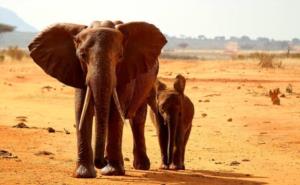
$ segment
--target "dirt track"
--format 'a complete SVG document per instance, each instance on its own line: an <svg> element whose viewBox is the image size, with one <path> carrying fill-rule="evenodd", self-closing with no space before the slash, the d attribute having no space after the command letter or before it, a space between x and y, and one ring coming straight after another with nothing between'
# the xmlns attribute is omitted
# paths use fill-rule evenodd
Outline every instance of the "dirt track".
<svg viewBox="0 0 300 185"><path fill-rule="evenodd" d="M263 70L257 67L254 62L191 62L179 61L175 62L161 61L160 77L168 83L180 72L188 78L186 94L190 96L196 108L196 112L191 135L187 148L186 159L186 171L175 172L158 170L160 159L156 133L151 121L147 118L146 129L146 136L148 153L151 161L151 171L137 171L132 168L132 136L129 126L125 124L123 139L123 155L130 160L125 162L126 176L122 177L105 177L98 174L97 179L75 179L70 176L74 167L76 158L73 100L73 89L64 86L46 75L30 61L22 62L3 62L0 66L0 150L6 150L17 156L17 158L0 158L0 184L178 184L229 185L242 184L247 185L258 184L296 185L300 184L300 85L300 65L295 61L286 61L285 69L275 69ZM278 88L287 96L281 99L281 106L274 106L266 95L269 89ZM27 116L26 123L29 127L37 127L29 129L10 128L18 122L17 116ZM294 94L285 93L285 88L290 82L293 87ZM43 128L52 127L61 132L49 133ZM49 155L38 154L42 151L54 153ZM68 135L63 132L64 128L72 133Z"/></svg>

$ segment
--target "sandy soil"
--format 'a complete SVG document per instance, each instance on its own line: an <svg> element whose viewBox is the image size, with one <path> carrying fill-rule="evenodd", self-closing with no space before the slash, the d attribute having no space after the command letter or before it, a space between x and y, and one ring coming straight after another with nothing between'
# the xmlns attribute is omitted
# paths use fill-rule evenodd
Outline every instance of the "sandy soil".
<svg viewBox="0 0 300 185"><path fill-rule="evenodd" d="M21 62L11 62L7 61L0 64L0 150L7 150L18 157L0 157L0 184L58 184L62 185L71 184L169 184L232 185L238 184L249 185L271 184L282 185L300 185L300 61L285 60L283 69L260 69L255 61L219 61L209 62L201 61L197 62L187 61L161 61L160 77L168 84L180 72L188 78L186 94L191 97L196 109L191 136L187 146L186 159L186 166L187 170L175 172L158 170L160 162L159 150L155 128L147 118L146 129L147 150L151 161L151 171L140 171L132 169L132 134L128 125L124 126L123 147L123 156L129 159L125 161L126 176L120 177L109 177L98 175L96 179L77 179L70 177L75 164L76 148L74 122L73 89L65 86L44 74L35 64L29 60ZM286 97L282 97L280 106L273 105L267 95L268 90L279 87ZM27 129L11 128L22 120L29 126L34 128ZM292 84L294 93L289 94L284 91L288 84ZM52 127L59 132L49 134L46 127ZM70 134L65 134L64 129L69 130Z"/></svg>

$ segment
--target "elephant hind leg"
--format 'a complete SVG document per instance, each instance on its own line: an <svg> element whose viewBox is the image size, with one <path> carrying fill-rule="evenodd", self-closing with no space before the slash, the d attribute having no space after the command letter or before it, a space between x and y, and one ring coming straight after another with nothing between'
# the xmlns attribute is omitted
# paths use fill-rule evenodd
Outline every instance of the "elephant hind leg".
<svg viewBox="0 0 300 185"><path fill-rule="evenodd" d="M180 158L180 162L178 164L180 165L176 165L172 168L177 169L185 170L185 163L184 165L185 158L185 154L186 146L191 130L191 126L190 129L189 127L183 136L183 140L181 141L184 141L180 144L178 144L182 146L180 146L181 152L180 151L178 155L177 153L179 160Z"/></svg>
<svg viewBox="0 0 300 185"><path fill-rule="evenodd" d="M191 131L191 126L187 127L189 128L185 128L179 127L177 134L176 140L175 142L174 159L173 163L171 164L170 169L177 170L185 170L185 167L184 162L186 145Z"/></svg>
<svg viewBox="0 0 300 185"><path fill-rule="evenodd" d="M133 135L133 139L134 143L133 152L134 156L133 165L135 169L144 170L148 170L150 167L150 161L146 153L146 146L145 141L144 130L147 112L147 104L143 104L138 110L133 118L130 123Z"/></svg>
<svg viewBox="0 0 300 185"><path fill-rule="evenodd" d="M186 147L190 134L191 130L191 126L190 126L185 135L184 141L184 145L183 156L182 157L184 163L185 155L185 151Z"/></svg>

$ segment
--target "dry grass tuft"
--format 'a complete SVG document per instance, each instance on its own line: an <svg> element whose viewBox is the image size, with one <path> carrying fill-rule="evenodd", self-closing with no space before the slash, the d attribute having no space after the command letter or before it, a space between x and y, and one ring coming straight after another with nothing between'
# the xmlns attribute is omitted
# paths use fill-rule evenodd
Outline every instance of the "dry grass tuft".
<svg viewBox="0 0 300 185"><path fill-rule="evenodd" d="M263 68L273 68L275 67L274 62L274 58L276 57L272 54L262 53L259 55L258 56L259 61L260 61L258 65Z"/></svg>
<svg viewBox="0 0 300 185"><path fill-rule="evenodd" d="M12 60L16 61L20 61L25 58L29 57L28 52L27 52L23 49L19 48L16 46L12 46L2 50L0 52L0 62L2 62L6 60L6 58L10 58Z"/></svg>

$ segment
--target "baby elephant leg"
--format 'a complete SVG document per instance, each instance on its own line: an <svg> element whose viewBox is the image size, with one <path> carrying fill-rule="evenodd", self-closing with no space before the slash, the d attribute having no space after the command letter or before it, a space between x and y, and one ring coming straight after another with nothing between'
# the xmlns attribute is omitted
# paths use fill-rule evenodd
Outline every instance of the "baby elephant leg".
<svg viewBox="0 0 300 185"><path fill-rule="evenodd" d="M184 160L185 156L185 151L187 142L190 134L191 128L188 128L185 132L183 129L179 129L177 133L178 133L178 135L175 142L175 146L174 155L173 159L174 159L172 164L170 165L170 169L177 170L185 170Z"/></svg>

